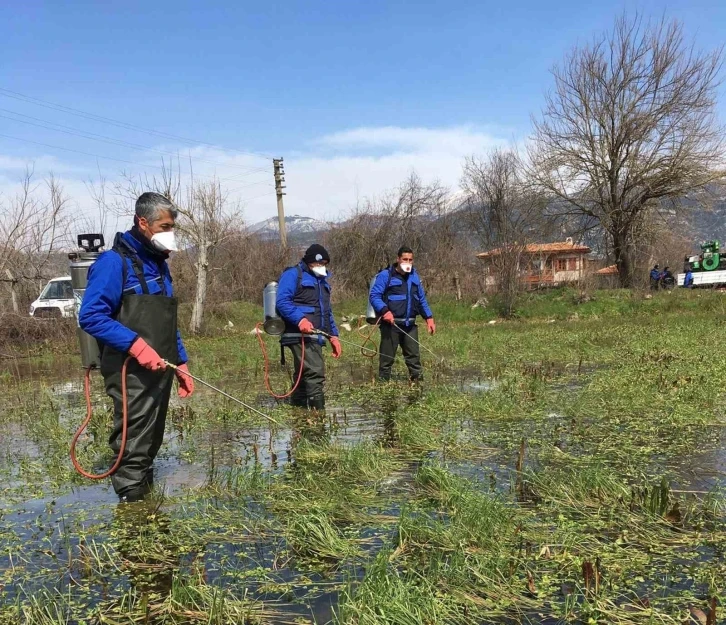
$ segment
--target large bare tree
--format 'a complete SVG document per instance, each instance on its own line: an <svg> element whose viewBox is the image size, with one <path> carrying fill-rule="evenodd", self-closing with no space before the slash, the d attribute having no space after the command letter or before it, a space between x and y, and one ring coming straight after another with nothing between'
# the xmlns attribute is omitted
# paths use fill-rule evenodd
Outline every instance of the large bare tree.
<svg viewBox="0 0 726 625"><path fill-rule="evenodd" d="M487 258L489 272L496 282L496 288L499 295L502 315L508 317L512 315L518 294L522 286L520 276L526 246L534 233L539 237L547 237L550 224L544 215L545 202L543 197L527 183L523 165L515 149L497 148L484 158L470 157L465 160L461 185L467 197L467 212L473 231L477 233L480 243L492 253Z"/></svg>
<svg viewBox="0 0 726 625"><path fill-rule="evenodd" d="M641 17L627 18L618 18L612 31L596 38L590 45L575 48L554 71L555 89L547 96L542 118L535 121L535 130L529 153L534 178L542 189L555 198L551 205L560 213L586 215L607 231L622 286L633 285L637 232L642 229L646 213L657 210L664 199L672 199L721 177L723 134L715 117L716 94L722 62L722 50L703 53L685 42L682 26L677 22L644 23Z"/></svg>

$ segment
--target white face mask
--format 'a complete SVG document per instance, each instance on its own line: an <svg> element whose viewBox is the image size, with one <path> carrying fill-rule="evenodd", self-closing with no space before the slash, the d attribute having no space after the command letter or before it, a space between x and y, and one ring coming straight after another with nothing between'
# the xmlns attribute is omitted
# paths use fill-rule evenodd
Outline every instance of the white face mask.
<svg viewBox="0 0 726 625"><path fill-rule="evenodd" d="M167 231L154 234L151 239L152 245L162 252L174 252L178 251L174 231Z"/></svg>
<svg viewBox="0 0 726 625"><path fill-rule="evenodd" d="M405 273L411 273L413 267L412 263L400 263L399 268Z"/></svg>
<svg viewBox="0 0 726 625"><path fill-rule="evenodd" d="M327 270L325 266L316 266L311 268L313 273L317 276L320 277L326 277L327 275Z"/></svg>

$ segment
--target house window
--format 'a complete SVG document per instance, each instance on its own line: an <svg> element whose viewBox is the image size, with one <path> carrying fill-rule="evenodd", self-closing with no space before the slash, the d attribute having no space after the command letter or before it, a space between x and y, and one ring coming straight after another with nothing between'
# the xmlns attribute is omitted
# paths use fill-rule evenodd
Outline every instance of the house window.
<svg viewBox="0 0 726 625"><path fill-rule="evenodd" d="M568 261L568 271L576 271L577 269L577 259L575 258L569 258Z"/></svg>
<svg viewBox="0 0 726 625"><path fill-rule="evenodd" d="M558 272L566 271L567 269L567 259L556 259L555 262L555 271Z"/></svg>

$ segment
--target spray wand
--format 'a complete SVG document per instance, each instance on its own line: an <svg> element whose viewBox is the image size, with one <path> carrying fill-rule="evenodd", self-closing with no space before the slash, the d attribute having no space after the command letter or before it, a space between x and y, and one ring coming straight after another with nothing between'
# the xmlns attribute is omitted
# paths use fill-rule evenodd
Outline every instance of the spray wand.
<svg viewBox="0 0 726 625"><path fill-rule="evenodd" d="M242 401L230 395L224 391L204 380L185 371L184 371L179 374L181 375L185 375L231 400L241 405L245 408L255 413L280 427L280 423L268 415L267 415ZM167 361L165 361L166 366L173 370L178 371L178 367Z"/></svg>

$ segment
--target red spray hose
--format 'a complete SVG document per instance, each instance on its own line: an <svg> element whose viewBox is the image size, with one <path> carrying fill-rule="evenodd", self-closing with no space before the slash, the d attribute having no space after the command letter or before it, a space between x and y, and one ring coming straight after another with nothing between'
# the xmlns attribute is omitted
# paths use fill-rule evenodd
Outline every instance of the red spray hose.
<svg viewBox="0 0 726 625"><path fill-rule="evenodd" d="M92 417L92 410L90 384L91 367L85 369L84 390L85 394L87 411L85 420L75 434L70 445L70 455L73 465L79 474L89 479L98 480L103 479L112 475L116 472L122 461L127 439L128 421L128 405L126 380L127 374L127 366L132 357L127 357L123 365L121 374L122 416L122 434L120 448L114 465L107 471L101 474L93 474L83 469L76 457L76 445L79 438L86 429L89 424Z"/></svg>
<svg viewBox="0 0 726 625"><path fill-rule="evenodd" d="M274 398L279 400L289 398L297 389L302 379L305 355L305 341L303 337L302 342L300 367L297 378L293 386L287 393L280 395L275 393L271 387L269 371L270 363L267 351L262 337L263 327L263 323L258 323L255 327L255 332L263 355L264 367L264 383L269 394Z"/></svg>
<svg viewBox="0 0 726 625"><path fill-rule="evenodd" d="M358 333L364 340L360 347L360 352L362 356L372 359L379 354L378 348L372 338L373 334L380 324L382 318L378 316L375 324L369 325L371 324L364 324L362 319L359 319ZM372 349L365 346L369 343L374 346ZM367 325L369 329L367 333L363 331L366 327Z"/></svg>

